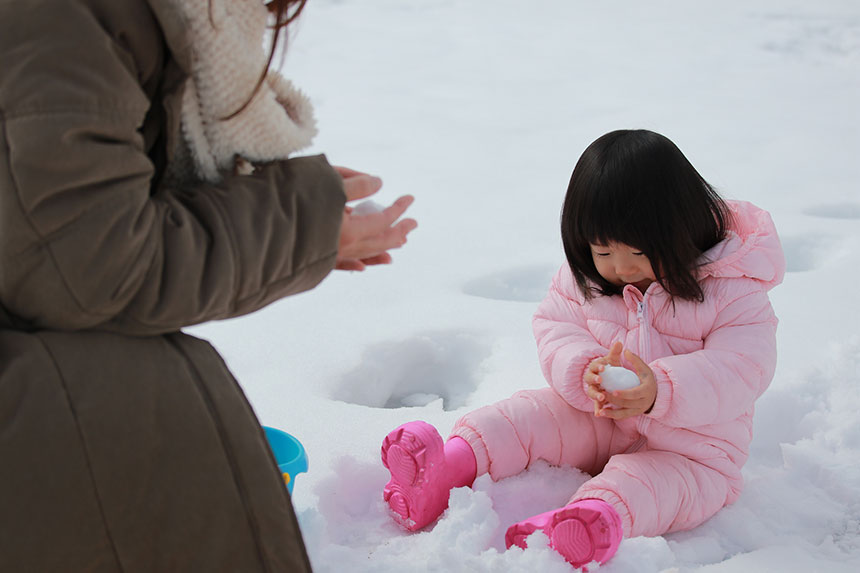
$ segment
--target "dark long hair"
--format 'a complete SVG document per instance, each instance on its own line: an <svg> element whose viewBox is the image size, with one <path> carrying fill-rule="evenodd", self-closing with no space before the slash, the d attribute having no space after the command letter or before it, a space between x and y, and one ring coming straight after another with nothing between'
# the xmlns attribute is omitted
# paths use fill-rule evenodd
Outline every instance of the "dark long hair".
<svg viewBox="0 0 860 573"><path fill-rule="evenodd" d="M609 295L620 294L621 288L608 282L598 273L593 261L590 244L606 245L611 242L619 242L638 249L649 259L658 281L670 296L687 300L702 301L704 296L696 275L697 262L703 253L725 237L732 218L728 207L715 190L696 170L674 143L662 135L646 130L619 130L605 134L588 146L574 167L561 214L561 233L565 254L577 284L588 300L596 294Z"/></svg>
<svg viewBox="0 0 860 573"><path fill-rule="evenodd" d="M228 120L233 118L246 109L256 95L263 84L275 55L279 40L286 35L286 28L299 17L306 4L307 0L269 0L264 3L269 12L273 17L273 22L271 26L274 30L266 65L256 83L248 98L240 108L222 119ZM211 16L211 0L210 1L210 18Z"/></svg>

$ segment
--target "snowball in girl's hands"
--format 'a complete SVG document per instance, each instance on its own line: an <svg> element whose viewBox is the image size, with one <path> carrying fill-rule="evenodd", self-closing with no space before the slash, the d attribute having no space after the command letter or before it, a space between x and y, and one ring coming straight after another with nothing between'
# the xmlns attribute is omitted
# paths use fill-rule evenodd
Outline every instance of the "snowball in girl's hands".
<svg viewBox="0 0 860 573"><path fill-rule="evenodd" d="M371 214L383 211L386 207L372 200L367 200L358 204L351 209L353 214L362 216Z"/></svg>
<svg viewBox="0 0 860 573"><path fill-rule="evenodd" d="M625 368L606 365L600 375L601 385L603 389L609 392L620 390L624 390L636 387L640 385L640 381L635 373Z"/></svg>

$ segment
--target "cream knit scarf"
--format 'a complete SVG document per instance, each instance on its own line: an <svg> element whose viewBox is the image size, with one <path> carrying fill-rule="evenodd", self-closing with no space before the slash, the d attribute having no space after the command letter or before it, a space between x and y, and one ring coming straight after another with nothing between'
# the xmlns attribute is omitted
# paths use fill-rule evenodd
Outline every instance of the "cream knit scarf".
<svg viewBox="0 0 860 573"><path fill-rule="evenodd" d="M268 54L263 45L270 16L261 0L207 0L170 0L185 18L191 47L191 75L185 87L182 104L182 132L192 157L198 177L208 181L219 181L219 171L226 170L243 173L251 173L253 163L284 159L290 154L308 146L317 132L312 107L308 98L277 72L270 70L264 82L251 102L241 113L230 119L223 119L237 111L248 99L265 67Z"/></svg>

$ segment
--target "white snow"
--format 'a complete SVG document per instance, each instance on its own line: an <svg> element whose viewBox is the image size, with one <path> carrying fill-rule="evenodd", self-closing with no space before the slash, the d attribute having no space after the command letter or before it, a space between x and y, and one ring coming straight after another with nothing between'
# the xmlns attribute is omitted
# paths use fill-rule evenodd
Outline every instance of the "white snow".
<svg viewBox="0 0 860 573"><path fill-rule="evenodd" d="M353 208L352 213L356 215L367 215L380 212L384 210L385 206L375 201L369 199L356 204Z"/></svg>
<svg viewBox="0 0 860 573"><path fill-rule="evenodd" d="M630 389L640 385L640 381L634 372L623 367L614 367L608 364L600 374L601 387L608 392Z"/></svg>
<svg viewBox="0 0 860 573"><path fill-rule="evenodd" d="M557 225L561 203L574 162L591 140L612 129L645 127L668 135L724 196L753 201L771 212L783 238L790 273L771 296L779 318L780 359L773 385L758 402L751 459L744 468L747 486L739 501L694 530L655 538L628 539L601 572L843 572L860 570L860 300L860 6L856 0L728 0L723 2L504 0L311 0L294 35L282 70L315 101L320 130L313 152L325 152L332 162L380 175L386 184L375 200L389 205L400 194L413 193L417 200L408 213L421 224L390 267L332 275L313 291L278 302L250 316L189 329L215 343L237 375L263 423L281 428L302 439L310 459L310 471L296 477L294 501L315 570L323 572L481 571L563 572L571 569L547 546L504 551L503 532L512 522L563 504L586 476L575 469L540 465L498 484L482 476L472 489L455 489L448 512L428 531L407 535L388 518L381 493L388 476L378 457L384 434L405 421L423 418L446 433L461 414L527 387L543 387L530 326L531 315L563 257Z"/></svg>

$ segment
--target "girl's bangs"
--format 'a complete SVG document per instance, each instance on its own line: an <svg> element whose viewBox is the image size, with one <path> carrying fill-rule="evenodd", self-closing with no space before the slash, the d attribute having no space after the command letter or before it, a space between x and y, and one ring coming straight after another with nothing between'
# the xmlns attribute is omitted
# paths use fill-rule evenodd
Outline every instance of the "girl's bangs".
<svg viewBox="0 0 860 573"><path fill-rule="evenodd" d="M624 190L621 186L604 184L592 189L588 203L576 217L576 233L578 241L586 244L607 245L614 242L645 250L648 246L647 221L642 220L645 213L637 198L643 194Z"/></svg>

